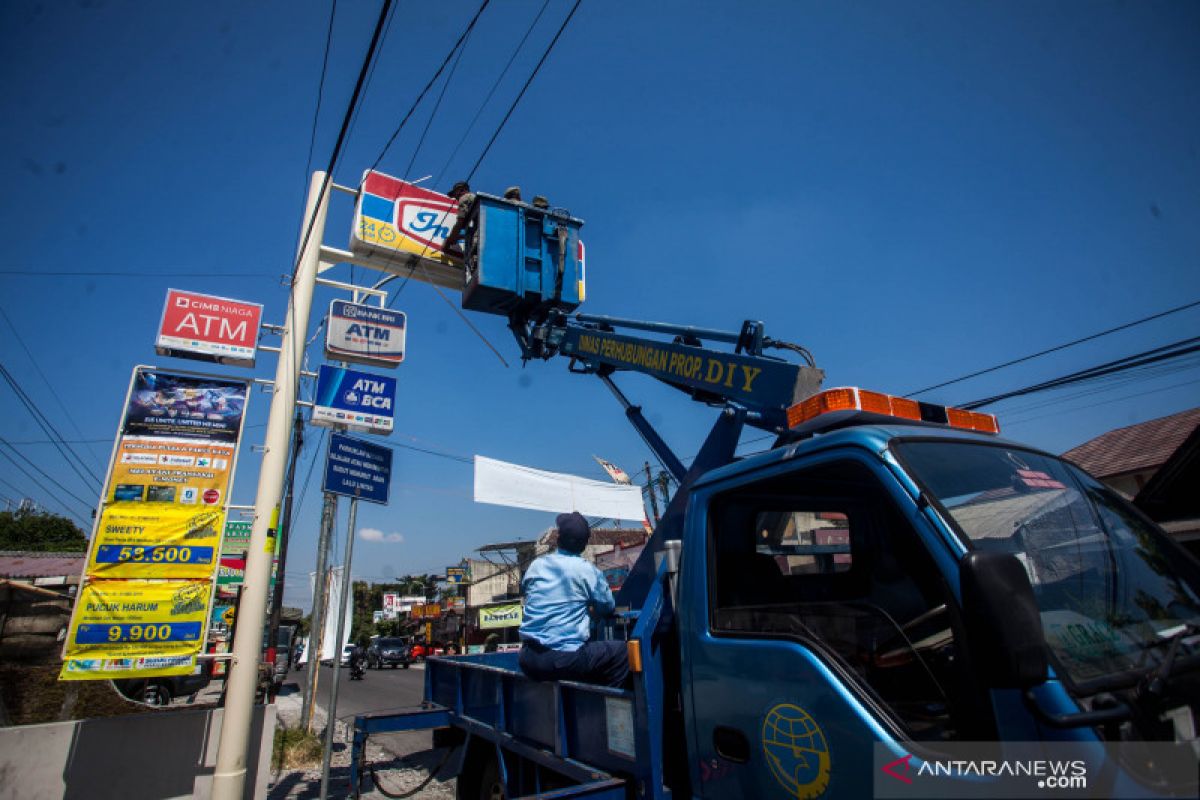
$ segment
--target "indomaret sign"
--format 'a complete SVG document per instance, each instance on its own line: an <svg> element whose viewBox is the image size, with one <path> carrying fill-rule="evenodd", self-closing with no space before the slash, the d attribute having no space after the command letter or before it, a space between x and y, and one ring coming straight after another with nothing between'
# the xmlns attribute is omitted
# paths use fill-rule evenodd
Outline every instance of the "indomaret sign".
<svg viewBox="0 0 1200 800"><path fill-rule="evenodd" d="M220 297L169 289L156 341L156 352L160 355L188 358L238 366L254 366L258 334L262 316L262 305Z"/></svg>

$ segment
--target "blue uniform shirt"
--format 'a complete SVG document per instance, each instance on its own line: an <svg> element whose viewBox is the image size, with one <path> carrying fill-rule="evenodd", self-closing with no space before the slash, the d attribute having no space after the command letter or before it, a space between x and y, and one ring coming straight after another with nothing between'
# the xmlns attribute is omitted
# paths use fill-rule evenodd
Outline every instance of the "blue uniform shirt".
<svg viewBox="0 0 1200 800"><path fill-rule="evenodd" d="M592 604L598 614L608 614L616 607L613 596L601 572L580 555L560 551L541 556L534 561L521 581L525 597L523 620L519 630L521 640L533 640L552 650L572 652L579 649L590 637L588 605Z"/></svg>

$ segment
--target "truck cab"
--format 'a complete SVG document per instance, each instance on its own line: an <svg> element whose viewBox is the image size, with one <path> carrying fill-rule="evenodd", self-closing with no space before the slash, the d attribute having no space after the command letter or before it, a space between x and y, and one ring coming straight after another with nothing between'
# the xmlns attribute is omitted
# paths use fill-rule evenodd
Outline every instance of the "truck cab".
<svg viewBox="0 0 1200 800"><path fill-rule="evenodd" d="M1194 715L1200 710L1200 635L1200 575L1194 560L1130 505L1076 467L1045 453L980 433L897 425L865 425L833 430L714 471L697 481L689 498L677 591L681 685L692 793L698 797L871 796L880 770L863 768L879 750L930 762L959 742L993 742L999 758L1006 742L1195 741ZM1110 775L1109 796L1142 795L1159 781L1134 779L1135 764ZM1164 691L1147 693L1147 676L1158 667L1169 677Z"/></svg>

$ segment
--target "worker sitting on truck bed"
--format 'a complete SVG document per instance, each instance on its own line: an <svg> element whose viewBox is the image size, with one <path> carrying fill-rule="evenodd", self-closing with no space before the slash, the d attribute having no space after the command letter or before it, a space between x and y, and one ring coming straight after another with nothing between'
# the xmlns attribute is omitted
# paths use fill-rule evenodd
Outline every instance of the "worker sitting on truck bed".
<svg viewBox="0 0 1200 800"><path fill-rule="evenodd" d="M533 562L522 580L522 590L525 596L523 619L519 631L522 642L519 660L522 671L535 680L561 679L615 686L623 686L628 675L628 660L625 641L590 641L589 609L600 616L610 614L615 606L614 598L601 572L581 556L590 536L588 523L577 511L557 516L558 551L541 556Z"/></svg>

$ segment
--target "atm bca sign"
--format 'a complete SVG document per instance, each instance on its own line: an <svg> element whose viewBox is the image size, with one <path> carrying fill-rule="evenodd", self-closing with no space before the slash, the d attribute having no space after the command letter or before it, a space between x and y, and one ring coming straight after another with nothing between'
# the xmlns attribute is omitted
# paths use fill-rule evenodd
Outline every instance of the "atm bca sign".
<svg viewBox="0 0 1200 800"><path fill-rule="evenodd" d="M169 289L156 341L156 352L160 355L188 358L238 366L254 366L257 340L262 316L262 305L226 298Z"/></svg>

